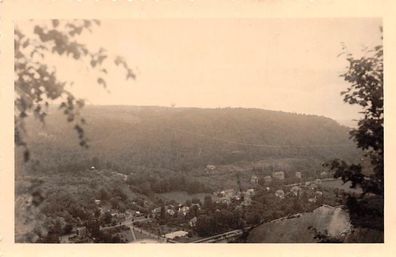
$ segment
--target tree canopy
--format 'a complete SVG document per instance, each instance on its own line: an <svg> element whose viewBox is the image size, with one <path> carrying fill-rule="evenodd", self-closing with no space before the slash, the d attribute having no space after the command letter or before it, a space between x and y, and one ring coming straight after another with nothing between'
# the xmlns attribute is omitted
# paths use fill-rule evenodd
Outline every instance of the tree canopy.
<svg viewBox="0 0 396 257"><path fill-rule="evenodd" d="M347 59L349 66L346 72L341 75L350 85L345 91L341 92L345 102L354 105L359 105L362 109L361 113L363 116L358 122L357 128L351 130L350 135L356 143L358 147L364 151L364 157L360 164L349 164L341 160L335 160L329 164L331 169L335 170L335 177L340 177L345 181L351 181L353 186L360 185L365 193L373 193L379 195L384 195L384 144L383 140L384 132L384 108L383 104L384 100L383 89L383 45L378 45L371 49L365 50L365 55L361 57L355 57L351 53L347 53ZM363 171L368 168L368 172Z"/></svg>

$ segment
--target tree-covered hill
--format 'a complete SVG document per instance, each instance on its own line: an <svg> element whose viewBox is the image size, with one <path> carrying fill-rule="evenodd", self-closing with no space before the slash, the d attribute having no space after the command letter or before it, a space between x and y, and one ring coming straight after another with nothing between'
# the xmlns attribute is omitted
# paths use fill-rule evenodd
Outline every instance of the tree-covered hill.
<svg viewBox="0 0 396 257"><path fill-rule="evenodd" d="M44 127L39 123L29 119L26 126L29 133L28 143L33 159L39 160L41 165L52 167L93 160L97 165L107 165L129 173L133 167L159 167L186 171L209 164L227 164L242 161L252 161L273 158L286 158L311 159L323 161L340 157L351 160L359 158L359 153L348 134L349 129L326 117L255 109L233 108L210 109L153 107L111 106L88 106L83 109L82 115L86 121L84 128L89 141L90 149L79 148L77 137L60 111L52 110Z"/></svg>

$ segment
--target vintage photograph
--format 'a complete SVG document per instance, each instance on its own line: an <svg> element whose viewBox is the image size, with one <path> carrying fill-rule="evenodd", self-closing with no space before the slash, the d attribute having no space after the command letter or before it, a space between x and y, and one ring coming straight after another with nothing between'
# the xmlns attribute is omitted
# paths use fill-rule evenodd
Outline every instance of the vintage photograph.
<svg viewBox="0 0 396 257"><path fill-rule="evenodd" d="M15 164L15 243L348 243L384 243L384 145L383 26L381 18L286 18L194 18L120 19L44 19L16 20L14 24L14 97Z"/></svg>

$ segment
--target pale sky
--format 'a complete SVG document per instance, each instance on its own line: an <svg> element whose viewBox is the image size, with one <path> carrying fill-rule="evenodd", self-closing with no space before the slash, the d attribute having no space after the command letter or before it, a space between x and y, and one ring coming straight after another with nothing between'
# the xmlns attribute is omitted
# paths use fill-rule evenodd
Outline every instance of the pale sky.
<svg viewBox="0 0 396 257"><path fill-rule="evenodd" d="M343 102L339 93L349 85L338 76L346 69L345 57L336 57L341 51L341 42L344 42L351 52L358 54L364 46L371 46L380 43L380 19L341 19L158 19L114 20L102 21L102 25L92 33L82 39L92 46L101 46L115 54L122 55L135 70L137 77L136 81L125 81L122 73L115 71L107 79L111 92L110 94L98 87L89 71L72 62L64 61L58 71L61 75L76 82L72 90L79 96L87 99L89 103L103 105L149 105L189 107L245 107L322 115L340 120L356 118L359 109Z"/></svg>

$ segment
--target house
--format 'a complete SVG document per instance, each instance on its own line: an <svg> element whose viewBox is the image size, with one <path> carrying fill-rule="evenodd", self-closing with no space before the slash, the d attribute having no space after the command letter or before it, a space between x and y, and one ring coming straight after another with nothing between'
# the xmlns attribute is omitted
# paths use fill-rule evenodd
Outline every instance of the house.
<svg viewBox="0 0 396 257"><path fill-rule="evenodd" d="M208 164L206 167L207 170L213 171L217 168L215 167L217 166Z"/></svg>
<svg viewBox="0 0 396 257"><path fill-rule="evenodd" d="M93 201L95 202L95 204L99 205L101 202L102 201L97 199Z"/></svg>
<svg viewBox="0 0 396 257"><path fill-rule="evenodd" d="M217 203L219 203L230 204L232 199L237 199L239 195L237 193L234 189L229 189L219 192L215 192L214 195L213 200Z"/></svg>
<svg viewBox="0 0 396 257"><path fill-rule="evenodd" d="M192 217L194 218L190 219L189 224L190 227L195 227L197 222L197 217Z"/></svg>
<svg viewBox="0 0 396 257"><path fill-rule="evenodd" d="M194 203L190 206L192 207L196 206L199 210L201 209L201 205L198 203Z"/></svg>
<svg viewBox="0 0 396 257"><path fill-rule="evenodd" d="M77 234L73 233L71 234L63 235L59 237L60 244L61 243L71 243L73 242L72 239L77 236L75 235Z"/></svg>
<svg viewBox="0 0 396 257"><path fill-rule="evenodd" d="M290 190L290 191L294 196L298 196L301 192L303 190L298 186L293 186Z"/></svg>
<svg viewBox="0 0 396 257"><path fill-rule="evenodd" d="M120 222L121 221L125 221L126 219L126 215L122 213L118 213L116 217L118 219L116 220Z"/></svg>
<svg viewBox="0 0 396 257"><path fill-rule="evenodd" d="M285 178L285 173L282 171L277 171L272 173L272 177L279 180L284 180Z"/></svg>
<svg viewBox="0 0 396 257"><path fill-rule="evenodd" d="M85 226L81 227L77 227L76 230L76 234L80 237L85 237L87 234L87 230Z"/></svg>
<svg viewBox="0 0 396 257"><path fill-rule="evenodd" d="M315 193L315 197L319 197L319 198L323 196L323 192L319 191L316 191Z"/></svg>
<svg viewBox="0 0 396 257"><path fill-rule="evenodd" d="M245 195L250 197L255 195L255 191L252 187L252 189L248 189L245 194Z"/></svg>
<svg viewBox="0 0 396 257"><path fill-rule="evenodd" d="M313 203L317 202L316 201L316 198L310 198L309 197L308 202Z"/></svg>
<svg viewBox="0 0 396 257"><path fill-rule="evenodd" d="M323 178L325 178L329 176L328 172L324 171L320 173L320 177Z"/></svg>
<svg viewBox="0 0 396 257"><path fill-rule="evenodd" d="M215 173L216 167L217 166L213 165L208 164L206 167L206 169L205 169L207 174Z"/></svg>
<svg viewBox="0 0 396 257"><path fill-rule="evenodd" d="M302 173L298 171L295 173L295 177L298 179L302 179Z"/></svg>
<svg viewBox="0 0 396 257"><path fill-rule="evenodd" d="M179 209L178 211L180 211L178 212L185 216L188 214L190 208L188 206L184 206L180 208Z"/></svg>
<svg viewBox="0 0 396 257"><path fill-rule="evenodd" d="M223 198L219 199L220 200L215 202L219 203L222 203L228 205L231 203L231 199L227 198Z"/></svg>
<svg viewBox="0 0 396 257"><path fill-rule="evenodd" d="M244 199L242 203L241 204L241 205L246 206L250 206L252 203L252 199L248 196L246 197L244 197Z"/></svg>
<svg viewBox="0 0 396 257"><path fill-rule="evenodd" d="M285 198L285 194L283 190L280 189L275 192L275 196L281 199L284 199Z"/></svg>
<svg viewBox="0 0 396 257"><path fill-rule="evenodd" d="M139 211L136 211L135 214L136 217L141 217L145 215Z"/></svg>
<svg viewBox="0 0 396 257"><path fill-rule="evenodd" d="M174 239L180 237L184 237L188 235L188 232L180 230L179 231L175 231L170 233L165 234L165 238L170 239Z"/></svg>
<svg viewBox="0 0 396 257"><path fill-rule="evenodd" d="M153 215L154 214L159 214L161 211L161 207L158 207L152 210Z"/></svg>
<svg viewBox="0 0 396 257"><path fill-rule="evenodd" d="M259 180L257 176L256 175L252 175L250 181L251 184L257 185Z"/></svg>
<svg viewBox="0 0 396 257"><path fill-rule="evenodd" d="M234 189L229 189L225 190L221 191L221 192L224 196L224 197L228 198L232 198L236 193Z"/></svg>
<svg viewBox="0 0 396 257"><path fill-rule="evenodd" d="M166 212L168 214L171 216L173 216L175 213L176 212L172 209L167 209Z"/></svg>
<svg viewBox="0 0 396 257"><path fill-rule="evenodd" d="M309 189L314 190L318 188L318 185L316 183L312 183L309 185Z"/></svg>
<svg viewBox="0 0 396 257"><path fill-rule="evenodd" d="M272 182L272 177L270 176L264 176L263 180L264 178L264 183L266 183L267 184Z"/></svg>

